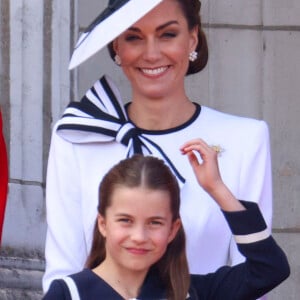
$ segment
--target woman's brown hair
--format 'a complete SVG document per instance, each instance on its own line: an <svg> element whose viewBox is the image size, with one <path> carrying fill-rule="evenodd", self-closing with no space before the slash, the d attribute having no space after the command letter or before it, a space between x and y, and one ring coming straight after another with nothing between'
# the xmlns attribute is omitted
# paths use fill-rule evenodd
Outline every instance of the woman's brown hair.
<svg viewBox="0 0 300 300"><path fill-rule="evenodd" d="M180 218L179 212L180 206L180 190L176 178L162 160L151 156L134 155L131 158L123 160L113 167L104 177L99 187L99 198L98 213L105 217L106 209L110 206L111 196L115 188L120 186L131 187L138 187L142 186L149 189L167 191L170 196L170 207L174 221ZM165 253L159 261L153 265L150 269L158 272L158 275L166 287L168 299L177 300L185 299L189 288L190 279L187 261L185 251L185 235L182 225L174 238L169 244ZM98 230L98 226L96 221L93 236L92 247L86 263L86 267L92 269L99 265L105 258L106 254L105 247L105 239Z"/></svg>
<svg viewBox="0 0 300 300"><path fill-rule="evenodd" d="M198 29L198 42L197 46L195 50L197 52L198 56L196 60L192 62L190 61L188 69L186 75L194 74L199 72L204 69L208 61L208 46L206 36L202 28L200 13L201 6L201 2L198 0L173 0L178 2L187 21L189 30L196 28ZM113 60L116 54L113 47L113 42L108 44L108 49L110 56Z"/></svg>

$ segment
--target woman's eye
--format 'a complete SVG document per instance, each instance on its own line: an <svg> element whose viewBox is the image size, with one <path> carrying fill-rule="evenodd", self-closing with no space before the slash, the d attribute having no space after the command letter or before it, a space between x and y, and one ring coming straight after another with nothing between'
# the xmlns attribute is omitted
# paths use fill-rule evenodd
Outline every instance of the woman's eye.
<svg viewBox="0 0 300 300"><path fill-rule="evenodd" d="M162 35L163 38L173 38L177 36L177 33L173 32L164 32Z"/></svg>
<svg viewBox="0 0 300 300"><path fill-rule="evenodd" d="M130 42L131 41L135 41L140 39L140 37L136 35L129 35L125 37L125 40Z"/></svg>

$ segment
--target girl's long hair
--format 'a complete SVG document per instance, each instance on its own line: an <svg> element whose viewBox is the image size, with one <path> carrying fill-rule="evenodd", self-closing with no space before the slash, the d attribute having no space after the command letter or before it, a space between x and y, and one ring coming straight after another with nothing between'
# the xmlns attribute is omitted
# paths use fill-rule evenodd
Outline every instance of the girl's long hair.
<svg viewBox="0 0 300 300"><path fill-rule="evenodd" d="M180 190L176 178L162 160L149 156L135 155L128 159L123 160L112 168L104 177L99 188L99 198L98 213L105 217L106 209L110 206L111 196L115 188L120 186L129 187L144 187L149 189L167 191L170 196L170 207L172 214L173 222L180 217L179 211L180 207ZM182 225L174 238L169 244L165 253L160 260L150 268L158 271L158 275L166 287L168 299L177 300L185 299L190 285L190 279L185 250L185 235ZM105 247L105 239L98 230L98 225L96 220L93 236L93 240L91 250L86 262L86 267L92 269L99 265L105 258L106 254Z"/></svg>

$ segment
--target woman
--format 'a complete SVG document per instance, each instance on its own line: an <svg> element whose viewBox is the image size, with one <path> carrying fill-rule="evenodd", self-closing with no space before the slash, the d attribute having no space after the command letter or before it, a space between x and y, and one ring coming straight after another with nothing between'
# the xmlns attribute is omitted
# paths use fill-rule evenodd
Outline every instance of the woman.
<svg viewBox="0 0 300 300"><path fill-rule="evenodd" d="M149 156L136 155L117 164L104 176L99 189L98 217L95 225L91 252L87 261L87 269L52 283L44 300L57 300L70 299L68 284L73 284L70 290L73 299L89 300L94 299L170 299L174 300L193 299L239 299L244 300L253 299L275 287L289 275L289 268L287 260L283 252L276 244L266 229L266 225L256 204L237 200L223 183L217 167L217 156L214 150L201 140L195 140L185 144L182 150L189 158L199 184L207 191L221 208L239 244L239 249L247 258L247 262L234 267L223 267L208 275L189 275L185 251L185 235L181 225L179 212L180 202L179 188L176 179L162 160ZM200 153L204 163L199 163L193 151ZM78 298L74 297L74 293L78 293Z"/></svg>
<svg viewBox="0 0 300 300"><path fill-rule="evenodd" d="M117 89L109 78L103 77L88 91L80 103L71 103L62 118L54 128L49 158L47 181L47 216L48 228L46 246L46 270L44 278L44 291L52 280L81 270L91 247L93 222L97 213L97 189L99 180L115 163L135 153L151 154L165 160L176 176L181 188L181 217L187 236L187 255L191 273L205 273L210 272L227 263L229 259L232 264L237 264L244 259L237 250L230 231L218 207L197 183L192 170L179 149L187 140L201 138L207 141L209 145L218 150L220 171L225 183L238 198L252 201L259 204L270 231L272 208L270 158L268 129L265 122L228 115L195 103L187 97L184 84L185 75L195 73L203 69L207 61L207 45L199 17L200 5L199 0L163 0L139 20L133 23L110 43L109 48L111 55L128 78L132 91L132 99L124 108ZM78 43L88 41L89 32Z"/></svg>

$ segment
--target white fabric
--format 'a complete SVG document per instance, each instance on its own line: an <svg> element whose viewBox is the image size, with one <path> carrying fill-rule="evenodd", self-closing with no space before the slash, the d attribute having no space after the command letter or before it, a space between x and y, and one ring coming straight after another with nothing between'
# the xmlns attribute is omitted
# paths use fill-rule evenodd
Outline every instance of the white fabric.
<svg viewBox="0 0 300 300"><path fill-rule="evenodd" d="M254 243L265 239L269 237L270 235L269 231L270 230L266 229L260 232L244 235L234 235L234 240L235 238L236 243L241 244L245 244Z"/></svg>
<svg viewBox="0 0 300 300"><path fill-rule="evenodd" d="M57 128L59 135L64 139L72 143L100 143L116 141L127 146L127 153L126 158L135 153L142 153L145 155L153 155L165 160L178 180L180 187L185 183L185 180L161 148L134 126L128 118L124 109L123 102L116 86L109 76L103 76L86 94L84 100L79 103L72 102L65 111L61 120L59 120Z"/></svg>
<svg viewBox="0 0 300 300"><path fill-rule="evenodd" d="M71 60L69 66L69 70L70 70L78 66L104 47L146 14L163 0L142 0L143 2L141 6L141 0L132 0L129 1L116 11L109 17L105 19L90 32L82 34L79 39L72 55Z"/></svg>
<svg viewBox="0 0 300 300"><path fill-rule="evenodd" d="M271 228L272 204L270 156L268 127L264 121L238 117L222 113L203 106L200 115L194 122L179 130L144 133L148 137L161 147L187 181L181 191L181 214L185 230L187 234L187 253L191 273L205 273L214 271L219 267L227 263L229 258L233 265L244 260L237 250L229 228L219 208L211 198L199 187L186 157L182 155L179 149L182 144L190 139L201 138L211 145L219 145L225 150L219 158L220 173L225 182L237 198L258 203L269 228ZM47 217L48 227L46 243L46 270L43 280L43 289L47 290L52 280L81 270L91 246L92 233L96 217L97 197L99 183L104 174L115 164L126 156L126 147L116 142L79 144L72 144L58 136L54 127L49 158L47 181Z"/></svg>
<svg viewBox="0 0 300 300"><path fill-rule="evenodd" d="M71 299L74 300L80 300L80 298L76 284L72 278L70 277L65 277L63 278L62 278L68 287L71 295Z"/></svg>

